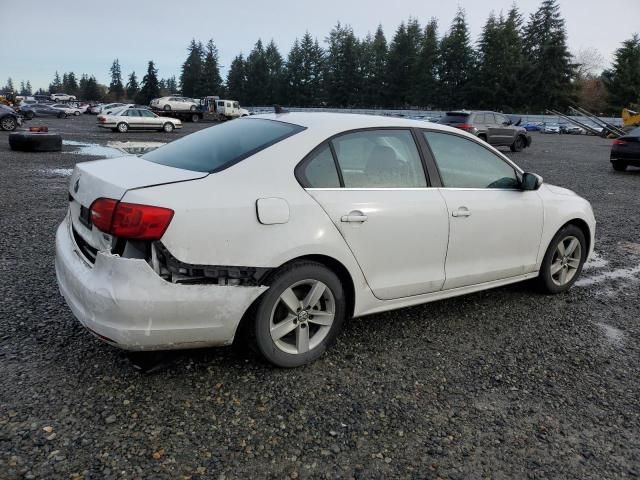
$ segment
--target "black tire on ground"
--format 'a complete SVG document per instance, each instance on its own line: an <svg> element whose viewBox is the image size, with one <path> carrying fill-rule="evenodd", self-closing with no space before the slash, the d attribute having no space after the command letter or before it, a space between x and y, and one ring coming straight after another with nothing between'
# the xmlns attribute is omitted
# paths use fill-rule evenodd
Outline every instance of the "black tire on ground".
<svg viewBox="0 0 640 480"><path fill-rule="evenodd" d="M252 309L253 323L248 325L248 340L253 343L259 353L267 360L276 366L289 368L296 367L312 362L320 357L334 341L341 329L346 316L346 301L342 284L337 275L323 265L315 262L307 261L298 261L285 266L275 273L268 282L270 287L259 299ZM288 353L279 348L271 337L271 314L277 312L276 308L282 308L280 297L284 291L297 283L306 281L318 281L323 283L333 296L334 304L334 318L329 330L316 346L305 353ZM311 319L310 324L299 327L309 329L314 326ZM313 314L313 310L309 310L309 314ZM306 294L301 291L301 297ZM295 329L292 334L297 335Z"/></svg>
<svg viewBox="0 0 640 480"><path fill-rule="evenodd" d="M172 123L168 122L167 122L163 125L162 130L167 133L171 133L174 129L174 125Z"/></svg>
<svg viewBox="0 0 640 480"><path fill-rule="evenodd" d="M524 149L525 143L525 142L524 138L520 135L518 135L515 139L510 148L512 152L520 152Z"/></svg>
<svg viewBox="0 0 640 480"><path fill-rule="evenodd" d="M587 253L587 245L583 231L574 224L568 224L560 229L551 241L543 259L537 280L539 286L543 292L551 294L561 293L567 291L575 282L581 274ZM579 241L580 247L580 260L576 271L572 278L566 284L560 285L556 284L552 278L551 268L559 243L568 237L574 237Z"/></svg>
<svg viewBox="0 0 640 480"><path fill-rule="evenodd" d="M127 124L123 122L119 122L116 127L118 132L122 133L126 133L127 132L129 128Z"/></svg>
<svg viewBox="0 0 640 480"><path fill-rule="evenodd" d="M196 106L194 105L193 104L190 108L190 112L191 110L192 112L196 110Z"/></svg>
<svg viewBox="0 0 640 480"><path fill-rule="evenodd" d="M196 123L200 120L200 116L197 114L193 114L191 117L191 122Z"/></svg>
<svg viewBox="0 0 640 480"><path fill-rule="evenodd" d="M11 116L7 116L0 119L0 130L9 131L14 131L17 127L17 122L15 118Z"/></svg>
<svg viewBox="0 0 640 480"><path fill-rule="evenodd" d="M60 134L50 133L15 132L14 132L9 135L9 145L12 150L38 152L53 152L62 150L62 139Z"/></svg>
<svg viewBox="0 0 640 480"><path fill-rule="evenodd" d="M171 106L169 105L165 105L163 108L164 111L171 111Z"/></svg>
<svg viewBox="0 0 640 480"><path fill-rule="evenodd" d="M611 163L614 170L617 171L624 171L627 169L627 165L625 162L617 161L612 161Z"/></svg>

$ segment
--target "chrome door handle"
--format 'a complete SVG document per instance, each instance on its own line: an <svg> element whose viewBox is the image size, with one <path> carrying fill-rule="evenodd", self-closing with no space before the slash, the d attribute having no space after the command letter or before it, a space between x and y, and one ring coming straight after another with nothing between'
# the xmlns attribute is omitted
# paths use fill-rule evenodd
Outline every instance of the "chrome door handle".
<svg viewBox="0 0 640 480"><path fill-rule="evenodd" d="M453 217L468 217L472 214L471 213L468 208L464 207L459 207L458 209L453 211L452 214Z"/></svg>
<svg viewBox="0 0 640 480"><path fill-rule="evenodd" d="M359 211L352 211L347 215L343 215L341 218L341 222L358 223L362 223L368 220L368 216Z"/></svg>

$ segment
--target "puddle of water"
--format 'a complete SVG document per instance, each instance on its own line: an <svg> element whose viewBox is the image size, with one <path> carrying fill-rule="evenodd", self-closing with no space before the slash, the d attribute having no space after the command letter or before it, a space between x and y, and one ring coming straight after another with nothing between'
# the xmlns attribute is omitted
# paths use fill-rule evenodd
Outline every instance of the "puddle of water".
<svg viewBox="0 0 640 480"><path fill-rule="evenodd" d="M594 252L591 258L584 264L583 269L585 270L603 268L608 264L608 261L602 257L599 253Z"/></svg>
<svg viewBox="0 0 640 480"><path fill-rule="evenodd" d="M72 140L64 140L62 144L79 148L69 153L73 154L95 156L105 158L113 158L120 157L124 155L141 155L151 151L165 144L164 142L129 142L111 141L104 145L74 141Z"/></svg>
<svg viewBox="0 0 640 480"><path fill-rule="evenodd" d="M575 284L575 285L580 287L589 286L606 281L624 279L634 281L640 280L636 275L640 274L640 265L633 268L623 269L619 269L608 272L604 272L600 274L589 277L579 279Z"/></svg>
<svg viewBox="0 0 640 480"><path fill-rule="evenodd" d="M600 327L603 331L607 340L616 345L622 344L624 335L622 331L616 328L604 323L596 323L596 325Z"/></svg>
<svg viewBox="0 0 640 480"><path fill-rule="evenodd" d="M73 170L74 169L68 168L48 168L44 169L40 169L39 172L47 176L53 176L66 177L71 175Z"/></svg>

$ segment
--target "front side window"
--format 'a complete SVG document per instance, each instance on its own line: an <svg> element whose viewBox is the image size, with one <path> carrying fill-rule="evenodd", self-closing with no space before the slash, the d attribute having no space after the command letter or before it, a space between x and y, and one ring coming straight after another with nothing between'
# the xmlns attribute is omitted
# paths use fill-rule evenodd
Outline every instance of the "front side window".
<svg viewBox="0 0 640 480"><path fill-rule="evenodd" d="M320 147L306 160L300 170L300 177L301 182L305 187L314 188L340 188L340 183L333 156L329 146L326 142Z"/></svg>
<svg viewBox="0 0 640 480"><path fill-rule="evenodd" d="M444 188L500 188L515 189L519 188L519 181L514 168L501 158L483 146L472 140L456 135L437 132L423 132L436 161Z"/></svg>
<svg viewBox="0 0 640 480"><path fill-rule="evenodd" d="M168 166L194 171L212 173L222 170L250 156L303 130L301 126L283 122L264 119L252 119L246 118L223 123L200 131L179 139L146 154L141 157L146 160Z"/></svg>
<svg viewBox="0 0 640 480"><path fill-rule="evenodd" d="M414 188L427 186L426 179L419 154L411 132L407 130L382 129L374 130L360 131L339 136L332 140L344 181L344 188Z"/></svg>

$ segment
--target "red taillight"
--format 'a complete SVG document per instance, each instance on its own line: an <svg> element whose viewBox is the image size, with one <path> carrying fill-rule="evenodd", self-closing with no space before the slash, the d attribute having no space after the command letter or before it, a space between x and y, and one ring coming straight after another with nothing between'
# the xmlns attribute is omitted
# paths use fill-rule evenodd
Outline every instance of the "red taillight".
<svg viewBox="0 0 640 480"><path fill-rule="evenodd" d="M473 129L473 125L469 124L459 124L455 125L457 128L465 130L469 130Z"/></svg>
<svg viewBox="0 0 640 480"><path fill-rule="evenodd" d="M613 141L613 145L625 145L628 143L624 140L620 139L616 139Z"/></svg>
<svg viewBox="0 0 640 480"><path fill-rule="evenodd" d="M172 219L174 211L170 209L160 207L122 202L112 199L100 198L95 200L90 209L92 222L98 229L120 238L139 240L159 240L167 229Z"/></svg>

